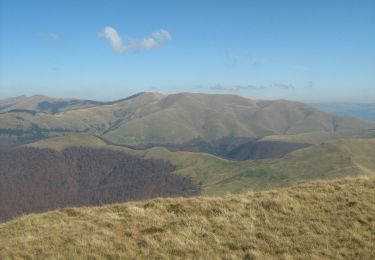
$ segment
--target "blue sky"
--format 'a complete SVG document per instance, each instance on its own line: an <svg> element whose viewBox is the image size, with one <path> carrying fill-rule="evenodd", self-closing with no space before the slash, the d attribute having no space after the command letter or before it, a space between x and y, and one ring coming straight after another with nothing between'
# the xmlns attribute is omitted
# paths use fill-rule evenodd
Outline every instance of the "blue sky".
<svg viewBox="0 0 375 260"><path fill-rule="evenodd" d="M172 93L181 92L232 93L254 98L271 99L283 98L308 102L331 101L375 102L375 1L357 0L321 1L317 0L291 1L264 0L226 1L165 0L151 1L92 1L74 0L54 1L0 0L0 98L21 95L43 94L58 97L75 97L102 100L122 98L140 91L154 91Z"/></svg>

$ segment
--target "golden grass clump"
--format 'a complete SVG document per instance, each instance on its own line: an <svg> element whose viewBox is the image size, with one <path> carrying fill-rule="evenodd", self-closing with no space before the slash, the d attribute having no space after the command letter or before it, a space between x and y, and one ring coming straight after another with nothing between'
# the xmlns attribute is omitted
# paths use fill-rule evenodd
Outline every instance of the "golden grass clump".
<svg viewBox="0 0 375 260"><path fill-rule="evenodd" d="M181 258L218 259L375 259L375 178L356 178L329 182L316 182L279 190L220 197L172 198L88 208L68 208L41 214L28 215L0 225L0 259L26 258L89 259L101 258L116 259L176 259Z"/></svg>

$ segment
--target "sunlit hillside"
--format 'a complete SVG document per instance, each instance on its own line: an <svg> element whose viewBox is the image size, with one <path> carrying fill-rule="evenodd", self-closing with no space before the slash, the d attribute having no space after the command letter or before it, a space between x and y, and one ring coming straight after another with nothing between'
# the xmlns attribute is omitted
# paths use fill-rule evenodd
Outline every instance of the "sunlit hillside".
<svg viewBox="0 0 375 260"><path fill-rule="evenodd" d="M318 182L275 191L218 197L200 197L188 199L162 199L90 208L73 208L60 210L38 215L28 215L7 223L0 224L0 259L24 258L61 258L72 259L83 258L134 259L161 258L174 259L178 258L273 259L375 259L375 178L361 178L328 182Z"/></svg>

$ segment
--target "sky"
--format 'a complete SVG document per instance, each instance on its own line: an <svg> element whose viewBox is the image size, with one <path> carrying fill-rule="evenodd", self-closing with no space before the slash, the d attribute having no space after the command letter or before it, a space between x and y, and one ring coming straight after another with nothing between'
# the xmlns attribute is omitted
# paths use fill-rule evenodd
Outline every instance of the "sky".
<svg viewBox="0 0 375 260"><path fill-rule="evenodd" d="M42 94L54 97L72 97L99 100L111 100L123 98L132 94L145 91L168 93L186 92L221 93L236 94L256 99L287 99L308 102L375 102L375 0L294 0L237 0L233 1L187 0L176 1L172 0L145 1L77 0L44 1L36 0L0 0L0 99L22 95Z"/></svg>

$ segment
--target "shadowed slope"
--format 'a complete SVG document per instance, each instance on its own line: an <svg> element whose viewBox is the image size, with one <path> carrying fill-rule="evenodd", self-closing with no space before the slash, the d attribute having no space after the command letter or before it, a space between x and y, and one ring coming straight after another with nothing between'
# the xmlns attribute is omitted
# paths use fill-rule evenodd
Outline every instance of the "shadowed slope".
<svg viewBox="0 0 375 260"><path fill-rule="evenodd" d="M231 153L226 154L226 157L238 160L259 159L265 159L280 158L293 151L310 146L310 144L304 143L281 142L279 141L258 141L256 142L249 142L241 145L229 152Z"/></svg>
<svg viewBox="0 0 375 260"><path fill-rule="evenodd" d="M375 169L373 155L375 151L375 139L346 139L328 142L295 151L280 159L264 160L231 161L204 153L180 152L171 152L164 148L155 148L143 150L136 150L121 146L107 144L98 137L85 134L78 134L48 139L31 144L29 146L61 150L70 146L83 146L115 150L149 159L157 159L167 161L176 167L175 174L192 177L196 181L202 184L202 193L210 195L244 192L251 190L262 190L277 187L283 187L298 183L319 179L331 179L348 176L367 175L375 175Z"/></svg>
<svg viewBox="0 0 375 260"><path fill-rule="evenodd" d="M200 152L209 153L224 158L236 160L263 159L269 159L280 158L289 153L295 150L310 146L312 144L306 143L295 142L258 140L250 138L238 137L225 137L220 139L208 142L201 138L193 139L187 142L180 144L150 144L130 146L136 149L142 149L156 147L163 147L173 152L177 151Z"/></svg>
<svg viewBox="0 0 375 260"><path fill-rule="evenodd" d="M220 257L228 259L349 259L375 259L375 178L369 179L351 179L332 182L318 182L275 191L229 196L221 198L161 199L143 202L120 204L102 207L65 209L44 214L25 216L11 222L0 224L0 258L77 258L195 258L212 259Z"/></svg>
<svg viewBox="0 0 375 260"><path fill-rule="evenodd" d="M41 212L53 209L70 206L97 205L158 197L173 196L183 196L196 195L200 193L200 187L193 183L189 177L173 174L174 167L167 162L158 160L147 160L127 154L109 150L78 147L74 148L66 148L60 152L48 149L20 148L0 150L0 221L25 213L34 212Z"/></svg>

